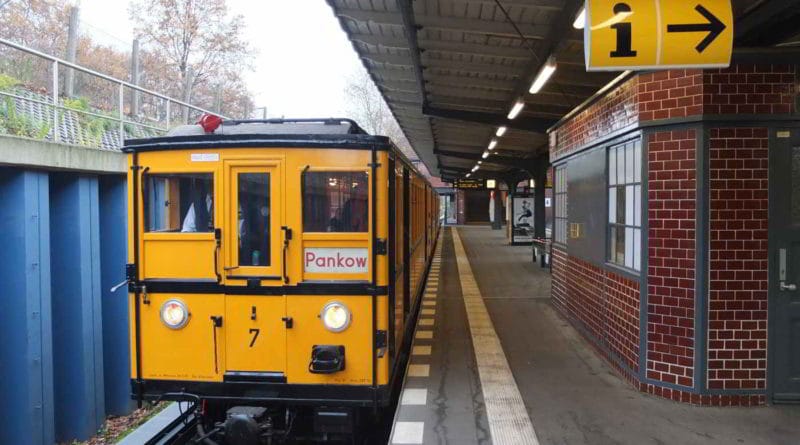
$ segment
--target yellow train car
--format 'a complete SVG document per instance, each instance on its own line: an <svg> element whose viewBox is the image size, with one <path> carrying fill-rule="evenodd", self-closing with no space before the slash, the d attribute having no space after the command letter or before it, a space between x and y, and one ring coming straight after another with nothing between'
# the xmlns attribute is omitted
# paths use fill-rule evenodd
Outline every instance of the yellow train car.
<svg viewBox="0 0 800 445"><path fill-rule="evenodd" d="M124 151L128 153L129 261L127 268L131 319L132 391L134 399L194 400L202 417L200 432L216 428L219 437L233 437L237 431L259 432L257 444L288 434L295 422L308 421L315 438L351 433L359 416L366 411L374 413L390 404L402 376L424 279L439 231L438 199L434 190L386 137L365 134L354 122L343 119L309 120L222 121L214 116L204 116L198 125L181 126L165 137L125 141Z"/></svg>

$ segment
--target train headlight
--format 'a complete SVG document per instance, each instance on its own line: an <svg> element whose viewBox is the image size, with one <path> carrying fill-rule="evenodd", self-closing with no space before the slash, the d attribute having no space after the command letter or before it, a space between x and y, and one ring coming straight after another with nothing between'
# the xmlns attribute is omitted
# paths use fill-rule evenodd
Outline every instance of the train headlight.
<svg viewBox="0 0 800 445"><path fill-rule="evenodd" d="M165 302L162 306L160 312L160 316L163 323L170 329L179 329L183 327L188 323L189 317L189 312L187 306L181 301L176 299L172 299Z"/></svg>
<svg viewBox="0 0 800 445"><path fill-rule="evenodd" d="M332 332L341 332L348 328L351 321L351 314L348 308L343 303L333 301L324 306L321 312L320 317L326 329Z"/></svg>

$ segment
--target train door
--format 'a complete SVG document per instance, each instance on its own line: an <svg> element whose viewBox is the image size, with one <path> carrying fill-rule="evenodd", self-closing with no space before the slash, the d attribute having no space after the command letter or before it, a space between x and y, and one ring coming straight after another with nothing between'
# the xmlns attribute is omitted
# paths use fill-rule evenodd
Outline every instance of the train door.
<svg viewBox="0 0 800 445"><path fill-rule="evenodd" d="M281 159L261 160L232 160L225 163L224 179L226 199L224 245L224 279L228 289L237 289L225 295L226 349L227 378L236 377L251 378L264 374L283 374L286 367L286 301L283 291L285 269L284 224L283 163ZM250 288L259 290L249 293Z"/></svg>

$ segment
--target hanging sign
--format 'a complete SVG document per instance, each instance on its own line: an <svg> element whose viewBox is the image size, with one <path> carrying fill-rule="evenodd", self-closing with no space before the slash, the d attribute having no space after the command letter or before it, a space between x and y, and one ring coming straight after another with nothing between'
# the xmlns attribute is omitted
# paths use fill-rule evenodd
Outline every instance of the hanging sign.
<svg viewBox="0 0 800 445"><path fill-rule="evenodd" d="M454 188L461 189L484 189L485 185L484 181L480 179L456 179L453 184Z"/></svg>
<svg viewBox="0 0 800 445"><path fill-rule="evenodd" d="M662 69L667 68L716 68L729 66L733 47L733 13L730 0L697 0L693 1L675 0L587 0L586 5L586 25L584 29L584 44L587 71Z"/></svg>

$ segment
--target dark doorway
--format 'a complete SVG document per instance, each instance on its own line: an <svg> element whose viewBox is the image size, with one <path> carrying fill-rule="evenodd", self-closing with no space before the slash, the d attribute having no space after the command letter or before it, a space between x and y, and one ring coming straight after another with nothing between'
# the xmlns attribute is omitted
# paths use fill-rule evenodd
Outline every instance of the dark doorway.
<svg viewBox="0 0 800 445"><path fill-rule="evenodd" d="M769 214L769 233L770 255L769 277L770 337L768 343L771 350L771 390L774 402L800 402L800 289L800 223L800 130L775 131L770 139Z"/></svg>
<svg viewBox="0 0 800 445"><path fill-rule="evenodd" d="M490 194L488 191L468 190L465 193L465 219L467 224L478 223L487 223L490 221L489 214L489 204Z"/></svg>

